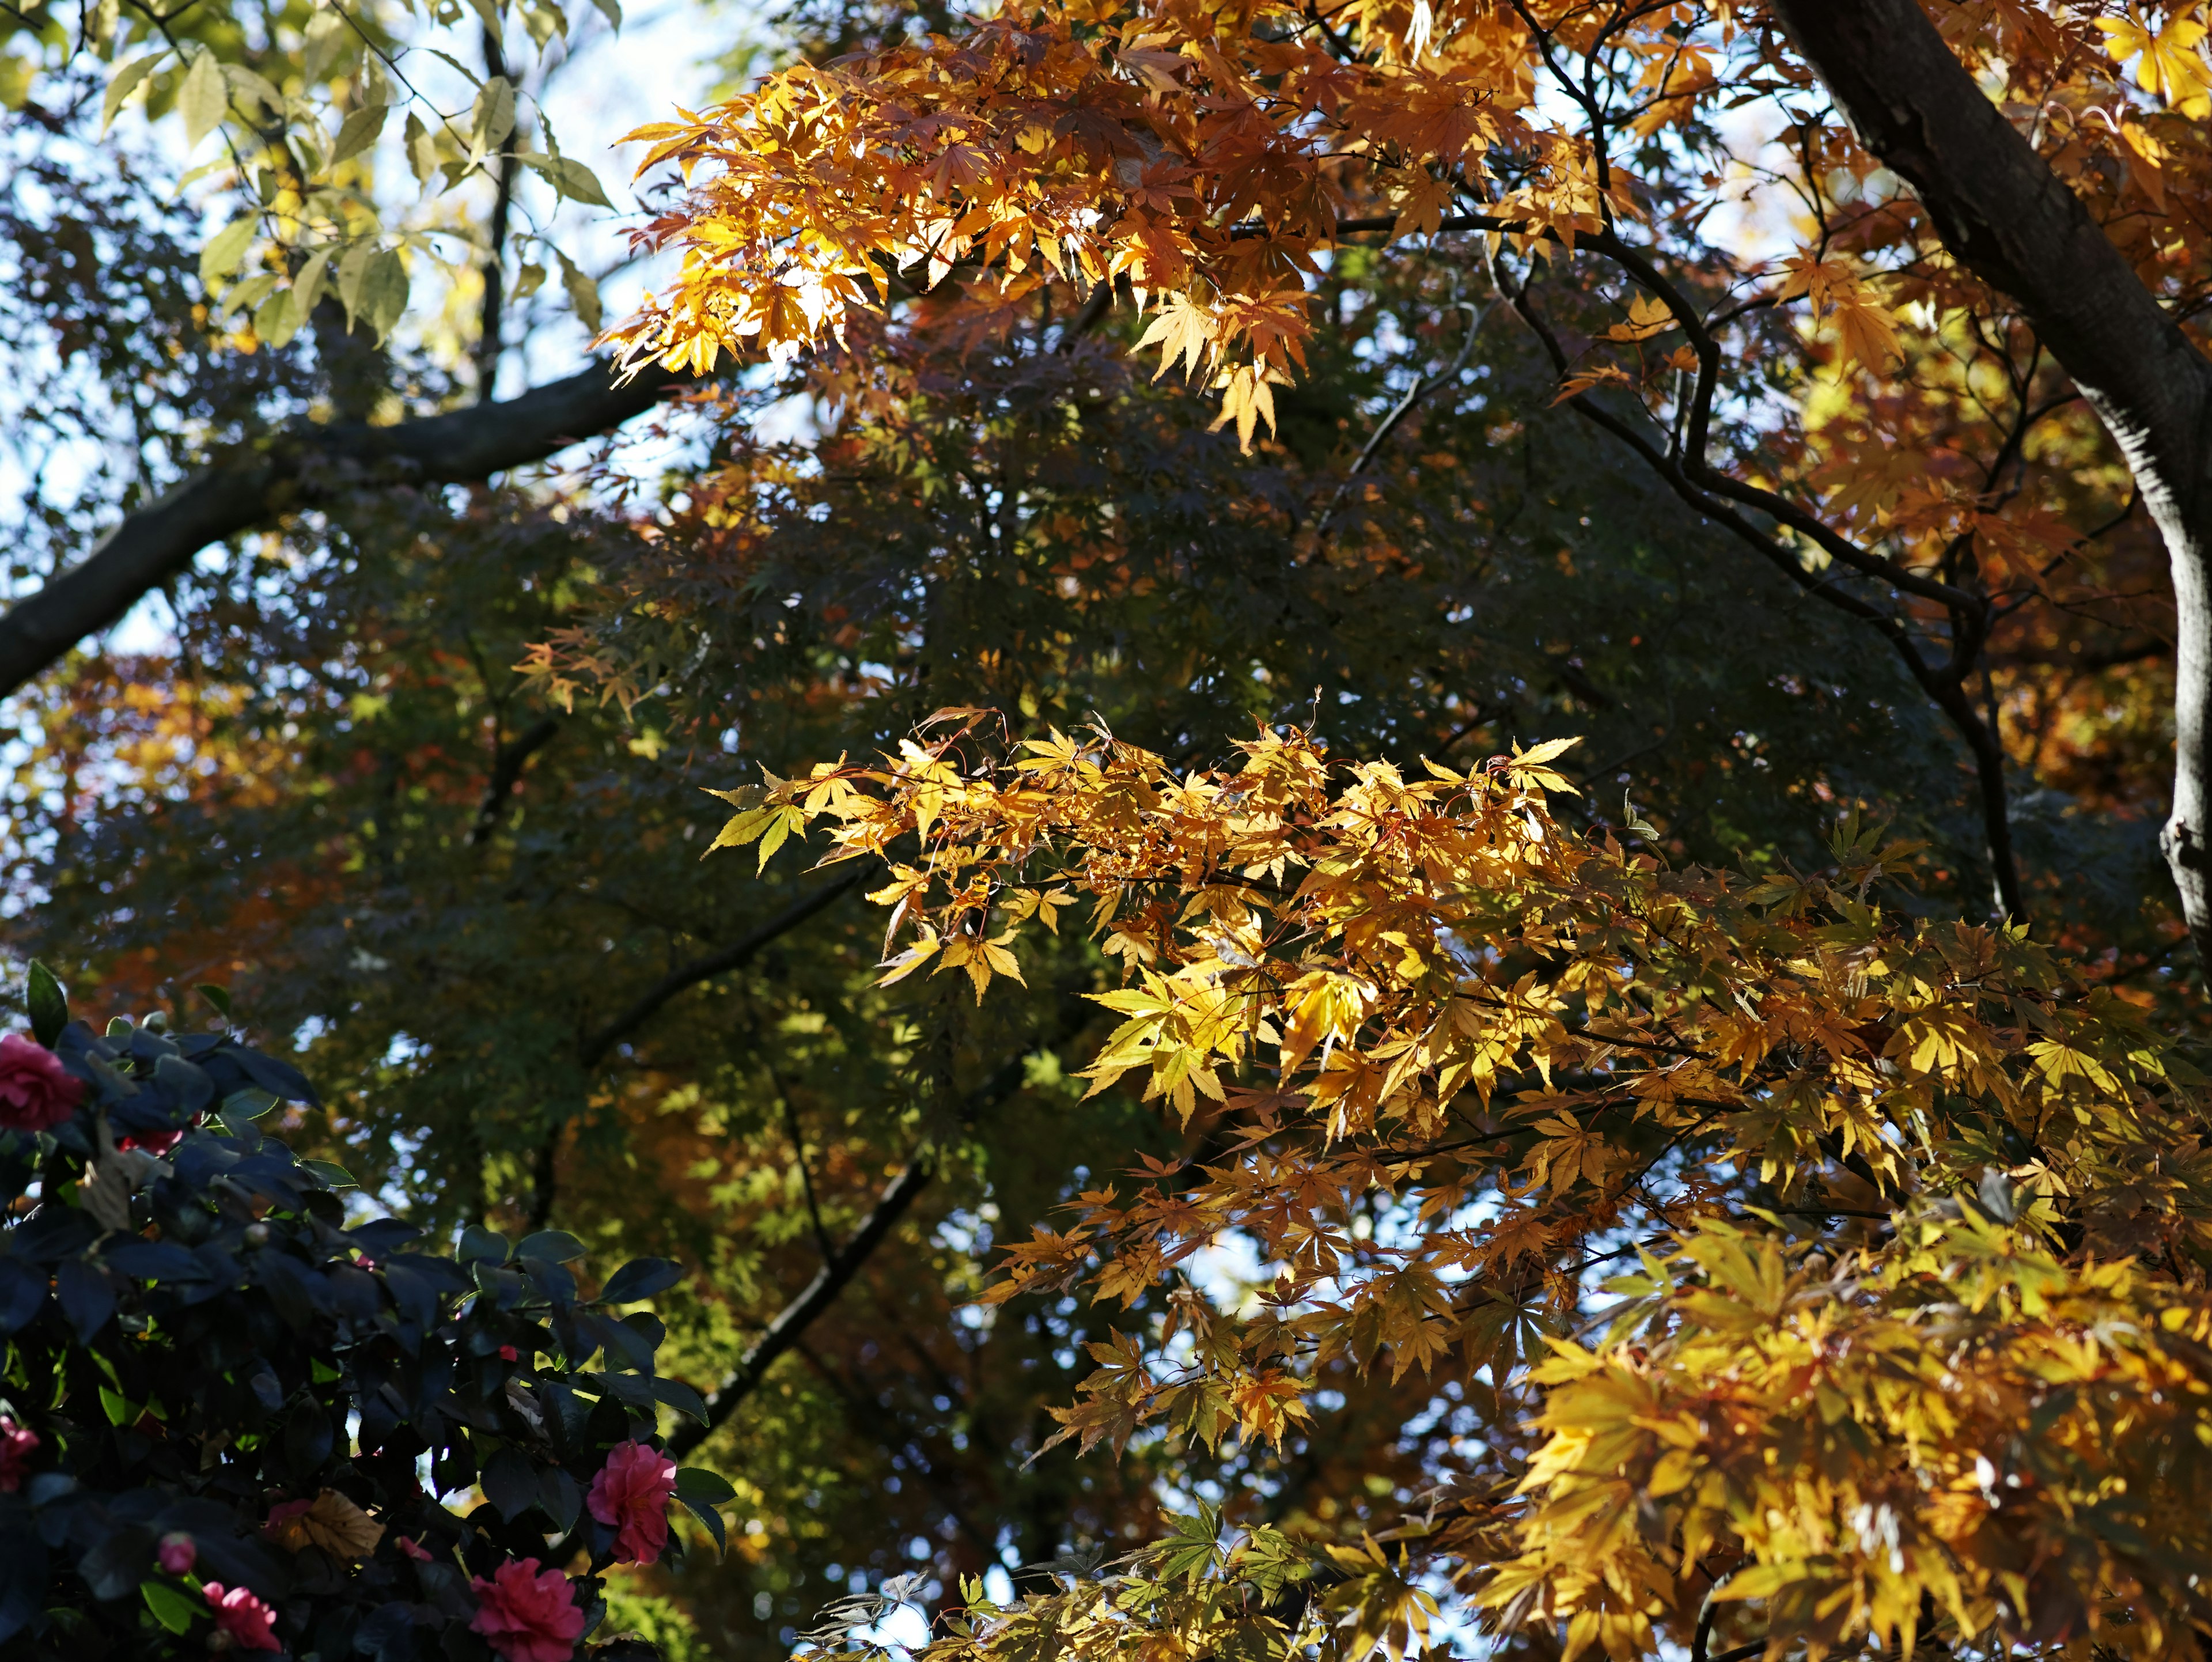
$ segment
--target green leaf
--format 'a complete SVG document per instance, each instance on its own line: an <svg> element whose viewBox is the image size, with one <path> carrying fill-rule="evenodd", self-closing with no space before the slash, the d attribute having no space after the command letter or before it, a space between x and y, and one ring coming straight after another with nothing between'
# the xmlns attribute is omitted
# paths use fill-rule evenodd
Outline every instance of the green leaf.
<svg viewBox="0 0 2212 1662"><path fill-rule="evenodd" d="M139 57L124 66L111 79L103 100L100 129L103 137L118 113L123 104L137 88L169 54L166 50Z"/></svg>
<svg viewBox="0 0 2212 1662"><path fill-rule="evenodd" d="M407 272L398 251L386 249L374 253L368 263L357 297L360 311L370 324L380 341L387 338L406 309L410 288Z"/></svg>
<svg viewBox="0 0 2212 1662"><path fill-rule="evenodd" d="M679 1380L657 1378L651 1382L651 1391L656 1399L674 1411L684 1414L702 1424L708 1423L708 1413L705 1403L695 1388Z"/></svg>
<svg viewBox="0 0 2212 1662"><path fill-rule="evenodd" d="M732 1484L717 1473L703 1468L684 1467L676 1473L675 1491L679 1497L696 1506L716 1506L726 1504L736 1498L737 1492Z"/></svg>
<svg viewBox="0 0 2212 1662"><path fill-rule="evenodd" d="M51 1050L69 1022L66 993L55 975L43 964L34 959L28 967L26 1001L33 1036L39 1044Z"/></svg>
<svg viewBox="0 0 2212 1662"><path fill-rule="evenodd" d="M358 1187L357 1183L343 1167L334 1163L319 1160L302 1159L298 1162L302 1168L320 1179L330 1188L347 1188Z"/></svg>
<svg viewBox="0 0 2212 1662"><path fill-rule="evenodd" d="M712 1507L694 1501L679 1492L676 1499L706 1526L714 1537L719 1549L726 1550L726 1535L725 1526L719 1514Z"/></svg>
<svg viewBox="0 0 2212 1662"><path fill-rule="evenodd" d="M228 1020L233 1014L233 1004L230 994L225 987L213 983L199 983L194 989L211 1006Z"/></svg>
<svg viewBox="0 0 2212 1662"><path fill-rule="evenodd" d="M437 171L438 160L435 142L416 114L410 112L404 130L404 142L411 171L421 186L426 189L433 174Z"/></svg>
<svg viewBox="0 0 2212 1662"><path fill-rule="evenodd" d="M456 1255L463 1263L483 1262L495 1265L506 1263L509 1254L509 1245L502 1235L481 1226L471 1224L464 1230Z"/></svg>
<svg viewBox="0 0 2212 1662"><path fill-rule="evenodd" d="M294 280L292 289L295 295L295 327L302 326L311 315L323 289L333 250L331 246L324 246L311 254Z"/></svg>
<svg viewBox="0 0 2212 1662"><path fill-rule="evenodd" d="M609 1279L600 1294L601 1301L611 1305L640 1301L660 1293L683 1278L683 1266L671 1260L654 1257L635 1259L624 1264Z"/></svg>
<svg viewBox="0 0 2212 1662"><path fill-rule="evenodd" d="M215 315L219 320L225 319L234 313L241 311L251 312L274 289L278 280L276 273L264 272L241 281L229 289L216 307Z"/></svg>
<svg viewBox="0 0 2212 1662"><path fill-rule="evenodd" d="M613 29L619 33L623 19L619 0L593 0L598 8L607 19Z"/></svg>
<svg viewBox="0 0 2212 1662"><path fill-rule="evenodd" d="M331 165L335 166L368 149L377 142L389 113L388 106L372 105L355 109L346 116L341 125L330 157Z"/></svg>
<svg viewBox="0 0 2212 1662"><path fill-rule="evenodd" d="M503 76L493 76L486 81L472 105L471 137L478 149L487 152L496 150L513 131L515 125L515 103L514 86Z"/></svg>
<svg viewBox="0 0 2212 1662"><path fill-rule="evenodd" d="M338 9L317 11L307 24L304 32L305 50L302 66L303 87L312 88L339 58L352 38L347 20Z"/></svg>
<svg viewBox="0 0 2212 1662"><path fill-rule="evenodd" d="M232 101L242 107L255 104L273 113L282 113L284 107L283 96L273 84L254 70L237 64L224 64L222 70Z"/></svg>
<svg viewBox="0 0 2212 1662"><path fill-rule="evenodd" d="M516 1257L531 1257L556 1263L571 1262L584 1257L586 1250L582 1243L568 1232L546 1229L525 1237L514 1250Z"/></svg>
<svg viewBox="0 0 2212 1662"><path fill-rule="evenodd" d="M596 333L601 326L603 314L597 283L579 270L563 252L555 248L554 253L562 270L563 284L576 314L586 327Z"/></svg>
<svg viewBox="0 0 2212 1662"><path fill-rule="evenodd" d="M570 157L532 155L521 155L519 159L541 174L562 197L578 203L611 208L611 204L592 170Z"/></svg>
<svg viewBox="0 0 2212 1662"><path fill-rule="evenodd" d="M149 1580L141 1583L142 1597L155 1620L165 1629L175 1635L185 1634L204 1607L197 1604L179 1590L162 1582Z"/></svg>
<svg viewBox="0 0 2212 1662"><path fill-rule="evenodd" d="M234 221L216 234L203 249L200 259L199 273L203 286L211 290L221 279L236 271L244 259L258 225L256 218L251 216Z"/></svg>
<svg viewBox="0 0 2212 1662"><path fill-rule="evenodd" d="M213 52L204 48L195 56L185 76L177 100L185 125L187 149L196 149L207 134L220 125L228 108L228 86Z"/></svg>
<svg viewBox="0 0 2212 1662"><path fill-rule="evenodd" d="M98 1397L104 1412L111 1424L120 1427L132 1423L138 1416L137 1411L125 1397L105 1385L98 1388Z"/></svg>

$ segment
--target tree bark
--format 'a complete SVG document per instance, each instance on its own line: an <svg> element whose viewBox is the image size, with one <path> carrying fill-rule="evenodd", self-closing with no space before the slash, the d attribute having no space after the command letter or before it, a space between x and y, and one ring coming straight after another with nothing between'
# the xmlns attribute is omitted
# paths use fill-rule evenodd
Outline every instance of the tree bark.
<svg viewBox="0 0 2212 1662"><path fill-rule="evenodd" d="M1982 91L1914 0L1772 0L1772 9L1872 155L1911 185L1948 250L1978 277L2013 299L2117 441L2168 551L2177 606L2176 770L2172 810L2160 839L2201 962L2212 969L2212 365L2187 340L2076 197Z"/></svg>
<svg viewBox="0 0 2212 1662"><path fill-rule="evenodd" d="M201 549L312 502L323 479L385 473L411 483L471 483L550 455L574 442L609 429L649 409L677 376L656 367L618 385L605 365L596 363L578 374L506 401L383 427L349 423L296 429L236 451L189 476L155 501L128 514L80 562L0 615L0 697L15 691L63 655L76 642L118 619L139 598L182 570Z"/></svg>

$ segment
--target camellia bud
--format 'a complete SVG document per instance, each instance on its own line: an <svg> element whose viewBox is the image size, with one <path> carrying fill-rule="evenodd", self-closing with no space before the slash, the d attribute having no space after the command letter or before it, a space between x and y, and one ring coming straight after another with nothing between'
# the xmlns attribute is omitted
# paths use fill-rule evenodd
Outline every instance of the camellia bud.
<svg viewBox="0 0 2212 1662"><path fill-rule="evenodd" d="M208 1635L205 1643L208 1649L212 1652L223 1652L234 1647L235 1641L234 1635L220 1627Z"/></svg>
<svg viewBox="0 0 2212 1662"><path fill-rule="evenodd" d="M266 1245L271 1238L271 1233L266 1223L257 1221L247 1227L244 1233L245 1240L249 1245L257 1246Z"/></svg>
<svg viewBox="0 0 2212 1662"><path fill-rule="evenodd" d="M179 1531L164 1535L159 1543L157 1558L160 1568L167 1574L182 1576L191 1572L197 1560L196 1544L191 1534Z"/></svg>

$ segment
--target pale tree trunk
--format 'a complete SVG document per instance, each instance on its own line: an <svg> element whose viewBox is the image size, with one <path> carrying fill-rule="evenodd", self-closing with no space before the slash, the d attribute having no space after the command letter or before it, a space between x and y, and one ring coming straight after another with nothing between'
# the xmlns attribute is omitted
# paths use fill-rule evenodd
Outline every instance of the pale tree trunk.
<svg viewBox="0 0 2212 1662"><path fill-rule="evenodd" d="M1975 83L1914 0L1771 0L1771 9L1835 99L1868 150L1912 186L1949 251L1975 274L2012 299L2116 440L2168 551L2177 604L2176 768L2172 812L2160 839L2201 962L2212 970L2212 368L2158 304L2076 198Z"/></svg>

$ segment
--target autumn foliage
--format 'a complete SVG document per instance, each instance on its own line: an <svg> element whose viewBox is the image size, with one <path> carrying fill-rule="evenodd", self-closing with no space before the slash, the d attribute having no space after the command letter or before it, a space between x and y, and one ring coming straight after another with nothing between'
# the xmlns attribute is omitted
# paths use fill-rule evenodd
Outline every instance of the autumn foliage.
<svg viewBox="0 0 2212 1662"><path fill-rule="evenodd" d="M1127 1078L1202 1136L1191 1160L1154 1162L1079 1196L1067 1226L1014 1245L992 1299L1058 1288L1126 1305L1165 1282L1167 1313L1105 1341L1060 1434L1119 1448L1138 1436L1279 1440L1345 1371L1424 1372L1465 1418L1457 1470L1380 1543L1311 1558L1275 1532L1156 1549L1133 1580L1074 1584L1027 1606L975 1609L940 1641L945 1655L1016 1653L1047 1625L1081 1654L1105 1654L1140 1630L1168 1656L1298 1638L1347 1659L1413 1646L1447 1581L1499 1630L1562 1622L1568 1650L1646 1654L1660 1639L1824 1653L1929 1637L2037 1645L2082 1640L2160 1655L2212 1614L2197 1574L2212 1544L2199 1495L2212 1473L2212 1303L2203 1293L2208 1177L2192 1075L2122 999L2088 990L2023 930L1914 916L1911 849L1853 820L1837 828L1830 870L1759 878L1666 866L1629 830L1579 832L1555 818L1557 740L1462 772L1336 762L1309 733L1262 734L1232 769L1183 772L1105 734L1033 739L1001 760L980 746L973 712L946 736L737 793L722 841L773 852L795 832L827 829L830 859L888 862L886 976L964 975L978 999L1020 970L1024 941L1083 919L1123 982L1097 999L1124 1019L1085 1071L1095 1093ZM1253 1242L1266 1274L1228 1311L1190 1282L1194 1257L1227 1235Z"/></svg>

